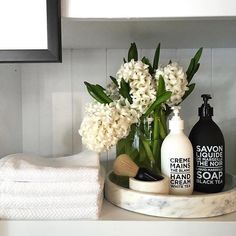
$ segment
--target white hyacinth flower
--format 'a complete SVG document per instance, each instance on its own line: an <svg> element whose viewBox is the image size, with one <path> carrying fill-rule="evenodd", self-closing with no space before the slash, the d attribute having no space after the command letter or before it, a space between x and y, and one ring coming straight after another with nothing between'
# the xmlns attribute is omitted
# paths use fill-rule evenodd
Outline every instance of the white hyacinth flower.
<svg viewBox="0 0 236 236"><path fill-rule="evenodd" d="M172 93L171 97L167 100L166 104L170 106L174 106L179 104L182 100L182 98L187 90L190 89L186 86L188 85L187 76L182 66L180 66L177 62L173 62L164 67L161 67L156 70L155 77L157 81L157 86L160 74L164 79L166 88L167 91L171 91Z"/></svg>
<svg viewBox="0 0 236 236"><path fill-rule="evenodd" d="M83 120L80 128L79 133L82 137L82 143L89 149L97 152L101 152L109 150L113 146L115 146L120 139L125 138L129 134L131 125L138 121L138 116L136 111L130 107L130 105L128 101L124 99L119 100L108 104L101 104L97 102L92 103L87 106L84 119Z"/></svg>
<svg viewBox="0 0 236 236"><path fill-rule="evenodd" d="M126 63L123 64L118 71L116 75L119 86L120 86L121 81L123 78L125 82L129 83L130 89L130 94L133 102L130 107L134 109L139 113L139 117L140 116L145 113L145 112L151 104L155 101L156 97L155 83L150 74L148 68L149 66L145 64L141 61L134 61L133 58L130 62Z"/></svg>

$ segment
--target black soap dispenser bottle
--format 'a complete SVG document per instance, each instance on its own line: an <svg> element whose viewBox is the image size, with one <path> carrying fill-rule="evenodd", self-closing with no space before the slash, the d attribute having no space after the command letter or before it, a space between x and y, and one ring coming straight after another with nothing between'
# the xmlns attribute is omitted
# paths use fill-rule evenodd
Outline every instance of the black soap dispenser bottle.
<svg viewBox="0 0 236 236"><path fill-rule="evenodd" d="M220 129L217 125L212 119L213 113L213 108L208 104L208 100L212 97L208 94L204 94L200 97L202 97L204 102L198 111L200 117L199 121L195 124L190 133L189 138L192 144L194 153L194 189L199 192L212 193L220 192L223 188L225 183L225 147L224 138L222 133Z"/></svg>

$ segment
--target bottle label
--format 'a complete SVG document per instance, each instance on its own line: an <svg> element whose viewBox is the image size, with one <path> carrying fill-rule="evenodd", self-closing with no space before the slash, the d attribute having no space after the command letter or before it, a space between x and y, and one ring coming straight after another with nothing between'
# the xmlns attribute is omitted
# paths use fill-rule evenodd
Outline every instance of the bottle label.
<svg viewBox="0 0 236 236"><path fill-rule="evenodd" d="M216 184L222 184L223 182L222 175L223 177L223 161L224 149L222 145L218 146L217 145L213 146L205 146L197 145L196 148L195 158L196 179L196 183L201 184L213 185Z"/></svg>
<svg viewBox="0 0 236 236"><path fill-rule="evenodd" d="M191 159L189 158L171 158L170 161L170 187L173 188L182 188L180 189L186 188L190 188L192 184L191 167Z"/></svg>

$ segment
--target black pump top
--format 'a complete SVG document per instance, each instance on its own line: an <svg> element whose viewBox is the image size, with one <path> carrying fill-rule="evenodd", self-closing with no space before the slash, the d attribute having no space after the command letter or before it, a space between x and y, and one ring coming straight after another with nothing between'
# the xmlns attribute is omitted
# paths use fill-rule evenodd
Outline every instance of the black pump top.
<svg viewBox="0 0 236 236"><path fill-rule="evenodd" d="M198 112L200 117L203 118L211 118L213 115L213 109L208 102L208 100L212 98L210 94L204 94L200 96L202 97L204 102L200 108L199 106Z"/></svg>

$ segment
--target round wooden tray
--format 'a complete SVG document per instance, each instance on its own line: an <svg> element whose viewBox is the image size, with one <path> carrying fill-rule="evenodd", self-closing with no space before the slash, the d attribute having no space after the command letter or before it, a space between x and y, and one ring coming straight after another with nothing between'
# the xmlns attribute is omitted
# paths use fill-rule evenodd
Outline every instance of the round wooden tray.
<svg viewBox="0 0 236 236"><path fill-rule="evenodd" d="M113 172L109 172L106 178L105 187L105 196L108 201L117 206L127 210L143 214L154 216L176 218L197 218L210 217L222 215L236 211L236 176L226 175L226 184L224 189L221 193L207 194L194 192L194 194L189 196L181 196L169 195L153 194L135 191L128 188L128 178L116 176Z"/></svg>

